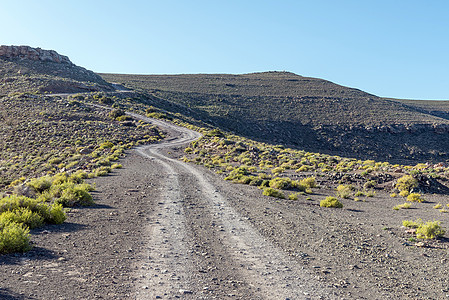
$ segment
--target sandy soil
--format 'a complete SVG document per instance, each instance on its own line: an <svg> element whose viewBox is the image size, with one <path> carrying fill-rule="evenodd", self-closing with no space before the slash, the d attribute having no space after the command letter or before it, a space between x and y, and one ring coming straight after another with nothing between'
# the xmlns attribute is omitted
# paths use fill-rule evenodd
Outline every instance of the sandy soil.
<svg viewBox="0 0 449 300"><path fill-rule="evenodd" d="M146 146L129 152L127 158L122 161L124 168L108 176L95 179L97 190L94 195L97 205L91 208L73 209L69 214L68 222L61 226L48 226L33 233L34 249L25 254L7 255L0 257L0 299L295 299L446 299L449 294L447 262L447 241L430 242L419 248L400 227L401 220L413 218L418 215L424 219L447 219L446 215L430 208L437 202L448 201L436 195L428 196L429 203L416 204L413 210L392 211L392 207L401 201L380 193L364 201L344 200L344 209L327 209L318 207L319 200L334 193L324 187L317 189L311 200L300 199L296 201L281 200L263 196L258 188L232 184L202 167L178 161L182 151L181 143L196 137L194 133L184 129L180 132L171 126L164 126L169 135L164 144Z"/></svg>

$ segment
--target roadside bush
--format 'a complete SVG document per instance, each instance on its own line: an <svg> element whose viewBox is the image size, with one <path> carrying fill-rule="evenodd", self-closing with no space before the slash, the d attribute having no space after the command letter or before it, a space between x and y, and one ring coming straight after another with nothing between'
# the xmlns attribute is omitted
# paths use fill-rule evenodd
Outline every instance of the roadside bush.
<svg viewBox="0 0 449 300"><path fill-rule="evenodd" d="M335 197L329 196L322 200L320 202L320 207L341 208L343 207L343 204Z"/></svg>
<svg viewBox="0 0 449 300"><path fill-rule="evenodd" d="M204 135L208 136L213 137L225 137L224 133L218 129L214 129L209 131Z"/></svg>
<svg viewBox="0 0 449 300"><path fill-rule="evenodd" d="M123 115L118 117L117 116L116 121L122 122L130 120L132 120L132 117L131 117L127 115Z"/></svg>
<svg viewBox="0 0 449 300"><path fill-rule="evenodd" d="M54 187L56 197L55 202L62 205L66 207L71 207L76 205L87 206L94 204L92 196L89 194L89 190L91 190L91 186L87 184L80 184L66 183L59 186Z"/></svg>
<svg viewBox="0 0 449 300"><path fill-rule="evenodd" d="M265 189L264 188L263 195L273 197L284 199L285 197L284 193L283 193L280 191L270 187Z"/></svg>
<svg viewBox="0 0 449 300"><path fill-rule="evenodd" d="M31 250L30 242L30 238L29 229L25 226L18 223L13 222L7 224L3 226L0 225L0 253L3 254L18 252L25 252Z"/></svg>
<svg viewBox="0 0 449 300"><path fill-rule="evenodd" d="M280 189L287 189L291 187L291 179L289 178L283 178L277 177L270 180L269 185L271 188Z"/></svg>
<svg viewBox="0 0 449 300"><path fill-rule="evenodd" d="M66 215L63 209L63 206L59 204L55 203L51 206L51 207L49 211L49 223L56 224L62 224L66 219Z"/></svg>
<svg viewBox="0 0 449 300"><path fill-rule="evenodd" d="M229 175L224 179L227 180L236 180L241 179L242 176L250 174L249 173L247 167L238 167L231 171Z"/></svg>
<svg viewBox="0 0 449 300"><path fill-rule="evenodd" d="M18 223L23 224L27 226L31 229L41 227L44 223L44 218L37 213L32 211L28 208L24 207L19 208L12 211L7 211L0 214L0 226L9 224L10 223Z"/></svg>

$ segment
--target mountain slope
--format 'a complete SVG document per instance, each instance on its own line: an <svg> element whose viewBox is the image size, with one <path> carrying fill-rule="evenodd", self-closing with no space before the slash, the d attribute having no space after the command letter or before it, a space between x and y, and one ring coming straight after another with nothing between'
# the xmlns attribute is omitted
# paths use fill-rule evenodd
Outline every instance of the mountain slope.
<svg viewBox="0 0 449 300"><path fill-rule="evenodd" d="M375 96L356 89L345 87L318 78L309 78L286 72L266 72L238 75L214 74L178 75L135 75L101 74L106 80L125 84L129 87L146 92L155 103L170 111L170 103L189 108L192 113L217 126L251 138L272 143L279 143L307 150L360 158L406 162L425 160L439 161L448 159L449 142L440 139L449 133L449 121L409 103L396 101Z"/></svg>
<svg viewBox="0 0 449 300"><path fill-rule="evenodd" d="M113 90L110 84L105 81L98 75L93 72L81 67L75 65L66 56L60 55L56 52L52 50L45 50L38 48L34 48L27 46L0 46L0 93L5 94L16 92L52 93L64 93L94 91L106 91Z"/></svg>

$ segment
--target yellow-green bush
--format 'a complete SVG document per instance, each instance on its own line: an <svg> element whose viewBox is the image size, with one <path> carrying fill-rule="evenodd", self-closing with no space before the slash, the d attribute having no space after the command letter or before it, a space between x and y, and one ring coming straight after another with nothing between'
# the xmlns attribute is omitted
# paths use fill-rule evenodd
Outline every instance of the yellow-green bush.
<svg viewBox="0 0 449 300"><path fill-rule="evenodd" d="M343 206L343 204L335 197L329 196L322 200L320 202L320 207L325 207L338 208L342 208Z"/></svg>
<svg viewBox="0 0 449 300"><path fill-rule="evenodd" d="M420 218L416 221L403 220L403 226L411 228L416 228L416 236L417 238L428 239L433 239L444 236L445 232L445 230L440 226L441 222L439 221L428 221L424 223Z"/></svg>
<svg viewBox="0 0 449 300"><path fill-rule="evenodd" d="M29 230L26 226L18 223L12 222L0 227L0 253L2 254L18 252L25 252L31 249L30 243L30 239Z"/></svg>
<svg viewBox="0 0 449 300"><path fill-rule="evenodd" d="M396 188L400 191L406 191L410 192L411 189L417 187L418 185L418 180L415 178L409 175L404 175L403 177L399 178L396 184Z"/></svg>
<svg viewBox="0 0 449 300"><path fill-rule="evenodd" d="M52 183L51 177L47 176L43 176L43 177L36 178L31 180L30 181L27 185L31 187L37 192L41 193L50 188Z"/></svg>
<svg viewBox="0 0 449 300"><path fill-rule="evenodd" d="M336 189L336 193L337 197L344 198L344 199L349 198L351 194L354 189L352 185L338 185Z"/></svg>
<svg viewBox="0 0 449 300"><path fill-rule="evenodd" d="M284 193L283 193L280 191L270 187L265 189L264 188L263 195L273 197L284 199L285 197Z"/></svg>
<svg viewBox="0 0 449 300"><path fill-rule="evenodd" d="M291 187L291 179L289 178L283 178L277 177L270 180L269 185L271 188L280 189L287 189Z"/></svg>
<svg viewBox="0 0 449 300"><path fill-rule="evenodd" d="M411 207L411 203L402 203L404 204L397 205L393 207L393 210L406 209L412 208Z"/></svg>
<svg viewBox="0 0 449 300"><path fill-rule="evenodd" d="M315 177L308 177L299 181L300 184L303 185L308 188L313 188L317 187L317 185Z"/></svg>
<svg viewBox="0 0 449 300"><path fill-rule="evenodd" d="M426 200L420 196L422 195L418 193L412 193L407 196L407 201L414 202L423 202Z"/></svg>
<svg viewBox="0 0 449 300"><path fill-rule="evenodd" d="M44 218L37 213L32 211L26 207L20 207L16 209L11 211L6 211L0 214L0 226L9 224L10 223L18 223L23 224L32 229L42 226L44 222Z"/></svg>

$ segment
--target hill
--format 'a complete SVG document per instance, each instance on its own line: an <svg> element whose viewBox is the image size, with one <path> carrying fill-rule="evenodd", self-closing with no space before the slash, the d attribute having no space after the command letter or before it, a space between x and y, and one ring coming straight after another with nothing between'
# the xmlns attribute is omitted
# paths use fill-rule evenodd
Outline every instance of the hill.
<svg viewBox="0 0 449 300"><path fill-rule="evenodd" d="M6 46L2 45L0 49L0 94L6 94L17 92L40 93L66 93L96 91L108 91L113 90L110 84L105 81L99 76L93 72L72 63L68 57L59 54L55 51L29 47L30 46Z"/></svg>
<svg viewBox="0 0 449 300"><path fill-rule="evenodd" d="M82 100L95 98L100 99L96 93L89 93L77 95L50 95L54 93L71 93L101 91L116 91L113 87L98 75L84 68L74 65L67 57L60 55L55 51L25 46L0 46L0 150L0 193L13 182L22 177L27 179L60 172L92 171L105 166L98 163L99 157L93 158L88 155L105 144L121 147L126 144L130 147L137 143L147 143L159 138L161 133L155 128L125 119L116 120L109 115L109 110L83 104ZM106 152L111 149L106 147Z"/></svg>
<svg viewBox="0 0 449 300"><path fill-rule="evenodd" d="M155 105L173 112L185 107L184 113L193 115L226 130L261 141L281 144L310 151L367 159L385 160L393 162L410 163L426 160L435 162L449 159L448 153L449 141L441 138L449 133L449 121L442 115L431 111L413 103L383 98L355 89L342 86L325 80L300 76L289 72L265 72L239 75L217 74L173 75L139 75L99 74L105 79L112 82L119 82L131 88L145 92Z"/></svg>

